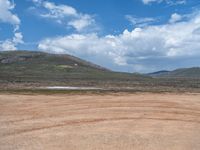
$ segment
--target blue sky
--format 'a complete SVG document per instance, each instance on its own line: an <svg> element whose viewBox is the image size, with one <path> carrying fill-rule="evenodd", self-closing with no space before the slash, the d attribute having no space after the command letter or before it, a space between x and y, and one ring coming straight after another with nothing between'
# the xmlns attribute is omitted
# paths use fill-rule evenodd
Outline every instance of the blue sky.
<svg viewBox="0 0 200 150"><path fill-rule="evenodd" d="M74 55L111 69L118 71L133 72L150 72L160 70L171 70L181 67L191 67L200 65L200 4L197 0L0 0L0 51L11 50L38 50L53 53L62 53Z"/></svg>

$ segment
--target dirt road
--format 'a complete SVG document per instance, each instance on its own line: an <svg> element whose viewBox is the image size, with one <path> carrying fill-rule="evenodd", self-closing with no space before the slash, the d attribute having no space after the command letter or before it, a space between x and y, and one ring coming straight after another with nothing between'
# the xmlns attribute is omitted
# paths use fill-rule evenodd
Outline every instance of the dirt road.
<svg viewBox="0 0 200 150"><path fill-rule="evenodd" d="M200 95L196 94L143 94L118 94L96 95L16 95L0 94L0 150L84 150L200 150Z"/></svg>

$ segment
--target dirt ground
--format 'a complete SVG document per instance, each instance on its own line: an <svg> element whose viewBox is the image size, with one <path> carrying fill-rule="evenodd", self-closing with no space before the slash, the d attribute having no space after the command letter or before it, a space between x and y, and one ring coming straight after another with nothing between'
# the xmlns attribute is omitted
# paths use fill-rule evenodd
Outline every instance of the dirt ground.
<svg viewBox="0 0 200 150"><path fill-rule="evenodd" d="M0 150L84 150L200 150L200 94L158 94L144 93L128 94L123 93L117 94L94 95L96 94L72 95L67 94L59 95L26 95L0 94Z"/></svg>

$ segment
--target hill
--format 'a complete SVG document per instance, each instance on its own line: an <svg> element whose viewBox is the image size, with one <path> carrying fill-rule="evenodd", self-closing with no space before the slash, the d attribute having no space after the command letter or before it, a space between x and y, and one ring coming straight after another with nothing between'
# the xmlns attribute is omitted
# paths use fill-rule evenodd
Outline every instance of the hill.
<svg viewBox="0 0 200 150"><path fill-rule="evenodd" d="M162 70L164 71L159 71L151 73L146 74L152 77L157 77L162 75L166 75L166 74L170 73L170 71Z"/></svg>
<svg viewBox="0 0 200 150"><path fill-rule="evenodd" d="M9 51L5 52L0 52L0 71L1 69L0 77L0 83L26 83L44 85L65 85L92 86L96 85L101 84L108 86L111 82L117 84L121 82L138 81L144 81L149 79L149 77L137 74L126 73L114 72L102 67L70 55L62 55L50 54L41 52L19 51Z"/></svg>
<svg viewBox="0 0 200 150"><path fill-rule="evenodd" d="M154 77L158 77L173 78L194 78L192 79L196 78L200 78L200 68L198 67L194 67L192 68L187 68L177 69L173 71L162 71L148 74L151 76Z"/></svg>

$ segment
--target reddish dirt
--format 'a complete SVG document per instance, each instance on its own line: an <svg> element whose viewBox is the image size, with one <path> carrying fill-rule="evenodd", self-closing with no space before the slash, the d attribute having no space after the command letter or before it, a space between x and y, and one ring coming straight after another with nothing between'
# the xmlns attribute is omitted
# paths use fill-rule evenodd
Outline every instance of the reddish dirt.
<svg viewBox="0 0 200 150"><path fill-rule="evenodd" d="M56 149L63 150L131 150L135 149L140 150L200 150L200 94L153 94L149 93L127 94L121 94L116 94L96 95L92 94L84 95L23 95L1 94L0 97L0 150L45 150L43 149L54 150Z"/></svg>

